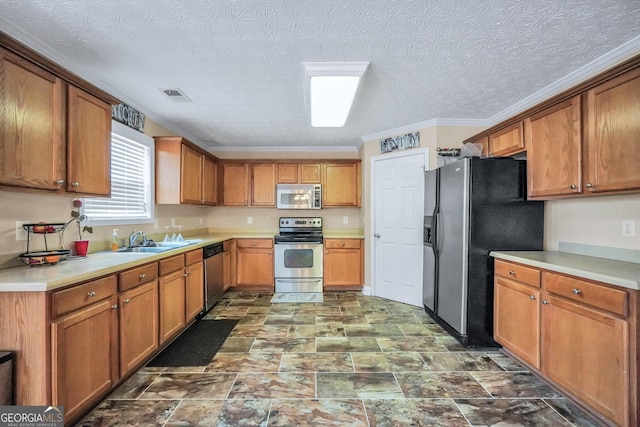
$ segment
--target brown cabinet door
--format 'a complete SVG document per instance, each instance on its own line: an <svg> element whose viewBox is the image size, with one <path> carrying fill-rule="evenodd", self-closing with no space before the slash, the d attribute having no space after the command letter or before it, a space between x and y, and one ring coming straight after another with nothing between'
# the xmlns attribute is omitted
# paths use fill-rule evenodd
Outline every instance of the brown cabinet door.
<svg viewBox="0 0 640 427"><path fill-rule="evenodd" d="M323 164L322 175L322 203L323 207L340 206L360 206L360 163L327 163Z"/></svg>
<svg viewBox="0 0 640 427"><path fill-rule="evenodd" d="M245 163L241 164L229 163L223 163L223 204L226 206L247 206L248 202L249 174L249 166Z"/></svg>
<svg viewBox="0 0 640 427"><path fill-rule="evenodd" d="M325 248L324 265L324 286L359 286L363 284L362 267L362 256L361 249L351 248L353 249L335 249Z"/></svg>
<svg viewBox="0 0 640 427"><path fill-rule="evenodd" d="M237 248L237 285L262 285L272 287L274 286L274 277L273 250L268 248L248 249L250 248Z"/></svg>
<svg viewBox="0 0 640 427"><path fill-rule="evenodd" d="M186 319L187 323L196 317L204 308L204 273L202 261L186 266L186 303L185 301Z"/></svg>
<svg viewBox="0 0 640 427"><path fill-rule="evenodd" d="M113 386L118 381L118 326L117 297L110 298L63 317L52 323L52 404L65 406L65 418L72 419L94 404L96 400Z"/></svg>
<svg viewBox="0 0 640 427"><path fill-rule="evenodd" d="M122 293L119 297L120 375L124 376L142 363L144 359L155 351L158 347L158 282L155 280Z"/></svg>
<svg viewBox="0 0 640 427"><path fill-rule="evenodd" d="M298 183L298 163L278 163L277 166L277 183L292 184Z"/></svg>
<svg viewBox="0 0 640 427"><path fill-rule="evenodd" d="M587 191L594 192L640 189L640 69L636 69L600 85L588 91L586 112L587 132L585 144L587 166L585 176Z"/></svg>
<svg viewBox="0 0 640 427"><path fill-rule="evenodd" d="M512 280L497 276L495 280L494 301L494 337L497 342L536 368L540 369L540 291Z"/></svg>
<svg viewBox="0 0 640 427"><path fill-rule="evenodd" d="M0 48L0 99L2 103L0 110L0 184L14 186L52 190L60 190L65 178L64 170L65 164L64 131L65 110L64 105L63 83L60 79L29 62L5 50Z"/></svg>
<svg viewBox="0 0 640 427"><path fill-rule="evenodd" d="M543 373L563 387L620 425L624 425L628 411L629 388L628 375L629 369L628 346L628 325L625 321L559 298L543 295L547 303L543 305L543 344L542 365Z"/></svg>
<svg viewBox="0 0 640 427"><path fill-rule="evenodd" d="M202 179L202 197L204 205L215 206L217 203L217 164L213 159L207 156L203 156Z"/></svg>
<svg viewBox="0 0 640 427"><path fill-rule="evenodd" d="M111 105L73 86L68 86L67 157L67 191L85 194L109 196L111 189Z"/></svg>
<svg viewBox="0 0 640 427"><path fill-rule="evenodd" d="M321 165L318 163L300 163L299 166L299 182L301 183L316 184L321 183Z"/></svg>
<svg viewBox="0 0 640 427"><path fill-rule="evenodd" d="M579 95L571 99L549 108L525 120L525 129L527 153L528 195L532 198L541 198L579 193L582 192L581 174L582 158L581 123L581 99Z"/></svg>
<svg viewBox="0 0 640 427"><path fill-rule="evenodd" d="M202 161L203 155L187 146L182 144L181 153L181 203L202 205Z"/></svg>
<svg viewBox="0 0 640 427"><path fill-rule="evenodd" d="M185 312L185 277L184 268L173 273L160 277L159 284L159 326L160 330L159 339L161 345L174 336L186 325Z"/></svg>
<svg viewBox="0 0 640 427"><path fill-rule="evenodd" d="M488 146L489 144L489 156L509 156L521 152L525 150L525 145L523 131L523 122L520 121L516 123L489 135Z"/></svg>
<svg viewBox="0 0 640 427"><path fill-rule="evenodd" d="M251 206L275 207L276 203L276 189L275 185L276 181L276 164L272 163L257 163L251 165Z"/></svg>

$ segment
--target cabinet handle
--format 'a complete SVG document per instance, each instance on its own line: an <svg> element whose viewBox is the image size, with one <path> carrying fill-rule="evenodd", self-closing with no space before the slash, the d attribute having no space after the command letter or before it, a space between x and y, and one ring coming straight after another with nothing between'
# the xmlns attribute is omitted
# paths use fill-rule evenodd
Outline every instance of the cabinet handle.
<svg viewBox="0 0 640 427"><path fill-rule="evenodd" d="M73 181L71 185L74 187L78 187L80 185L77 181Z"/></svg>
<svg viewBox="0 0 640 427"><path fill-rule="evenodd" d="M96 293L94 291L90 291L87 295L90 297L92 297L96 296Z"/></svg>
<svg viewBox="0 0 640 427"><path fill-rule="evenodd" d="M592 188L593 186L593 184L589 183L587 183L586 186L588 188Z"/></svg>
<svg viewBox="0 0 640 427"><path fill-rule="evenodd" d="M60 179L56 181L56 184L61 185L63 185L65 181L62 179Z"/></svg>
<svg viewBox="0 0 640 427"><path fill-rule="evenodd" d="M509 272L510 275L515 275L515 271L511 270Z"/></svg>
<svg viewBox="0 0 640 427"><path fill-rule="evenodd" d="M548 301L543 299L542 302L542 304L546 305L550 303Z"/></svg>
<svg viewBox="0 0 640 427"><path fill-rule="evenodd" d="M146 274L144 273L143 273L139 275L139 278L142 279L146 278Z"/></svg>
<svg viewBox="0 0 640 427"><path fill-rule="evenodd" d="M536 299L535 295L530 295L530 300L535 300Z"/></svg>
<svg viewBox="0 0 640 427"><path fill-rule="evenodd" d="M570 187L571 189L575 189L578 187L574 184L571 184Z"/></svg>
<svg viewBox="0 0 640 427"><path fill-rule="evenodd" d="M581 290L576 288L574 288L573 290L572 288L572 293L577 295L581 293Z"/></svg>
<svg viewBox="0 0 640 427"><path fill-rule="evenodd" d="M126 304L130 303L130 298L128 298L124 300L123 303Z"/></svg>

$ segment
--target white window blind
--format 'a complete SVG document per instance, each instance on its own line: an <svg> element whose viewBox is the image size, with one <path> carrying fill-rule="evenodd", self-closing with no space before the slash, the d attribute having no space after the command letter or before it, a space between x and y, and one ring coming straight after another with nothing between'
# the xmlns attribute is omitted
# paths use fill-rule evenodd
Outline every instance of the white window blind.
<svg viewBox="0 0 640 427"><path fill-rule="evenodd" d="M84 198L83 213L87 216L90 223L99 225L147 223L153 222L153 139L114 121L112 125L111 156L111 198Z"/></svg>

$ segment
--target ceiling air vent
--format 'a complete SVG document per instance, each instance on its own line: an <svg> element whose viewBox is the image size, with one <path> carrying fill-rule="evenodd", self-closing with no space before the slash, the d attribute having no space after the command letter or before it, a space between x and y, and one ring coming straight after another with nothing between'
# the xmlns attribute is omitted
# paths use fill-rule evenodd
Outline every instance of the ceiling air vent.
<svg viewBox="0 0 640 427"><path fill-rule="evenodd" d="M179 89L175 88L164 89L160 89L171 101L178 103L189 103L193 102L186 94Z"/></svg>

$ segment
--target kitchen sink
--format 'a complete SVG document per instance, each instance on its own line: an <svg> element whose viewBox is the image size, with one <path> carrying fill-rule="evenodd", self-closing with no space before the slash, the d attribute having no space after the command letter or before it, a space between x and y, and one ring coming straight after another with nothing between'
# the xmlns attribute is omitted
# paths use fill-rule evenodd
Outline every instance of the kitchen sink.
<svg viewBox="0 0 640 427"><path fill-rule="evenodd" d="M157 253L166 251L172 249L172 247L149 246L142 246L138 247L129 247L121 248L116 252L137 253Z"/></svg>

